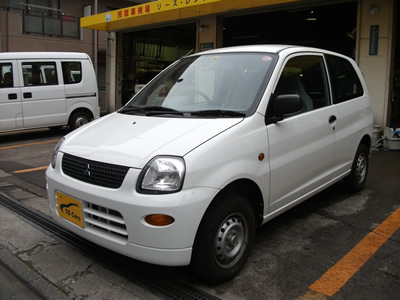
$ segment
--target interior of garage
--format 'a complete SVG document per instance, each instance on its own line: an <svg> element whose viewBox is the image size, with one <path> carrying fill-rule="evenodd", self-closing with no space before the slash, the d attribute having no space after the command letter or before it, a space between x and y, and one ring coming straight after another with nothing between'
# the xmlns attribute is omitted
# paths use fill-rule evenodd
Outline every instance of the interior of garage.
<svg viewBox="0 0 400 300"><path fill-rule="evenodd" d="M227 17L222 20L223 24L223 46L231 46L251 44L288 44L301 45L321 48L331 50L354 58L356 28L357 20L357 2L312 7L307 7L299 9L243 15L232 17Z"/></svg>
<svg viewBox="0 0 400 300"><path fill-rule="evenodd" d="M123 98L122 100L123 104L127 102L135 92L135 85L146 83L160 71L181 57L194 52L196 45L196 23L184 24L124 33L123 38Z"/></svg>

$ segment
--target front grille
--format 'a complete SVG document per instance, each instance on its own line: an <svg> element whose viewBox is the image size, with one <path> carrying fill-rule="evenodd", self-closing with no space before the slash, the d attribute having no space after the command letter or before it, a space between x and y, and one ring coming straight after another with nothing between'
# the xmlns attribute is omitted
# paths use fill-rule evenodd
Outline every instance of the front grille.
<svg viewBox="0 0 400 300"><path fill-rule="evenodd" d="M68 154L64 154L62 161L62 169L65 174L78 180L88 183L104 187L111 188L115 189L120 187L129 169L128 167L123 166L104 163L81 158Z"/></svg>
<svg viewBox="0 0 400 300"><path fill-rule="evenodd" d="M107 208L90 203L87 203L87 207L84 208L85 216L85 226L93 229L93 230L101 232L103 234L109 235L121 242L126 242L128 239L128 231L127 233L125 222L121 214L117 211Z"/></svg>

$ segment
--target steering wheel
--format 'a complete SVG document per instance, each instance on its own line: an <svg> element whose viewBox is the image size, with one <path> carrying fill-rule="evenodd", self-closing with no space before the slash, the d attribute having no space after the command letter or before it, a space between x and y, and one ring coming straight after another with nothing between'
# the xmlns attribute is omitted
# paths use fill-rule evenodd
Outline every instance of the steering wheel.
<svg viewBox="0 0 400 300"><path fill-rule="evenodd" d="M210 104L212 104L212 101L205 93L198 90L190 90L184 93L187 94L192 93L197 94L201 96Z"/></svg>

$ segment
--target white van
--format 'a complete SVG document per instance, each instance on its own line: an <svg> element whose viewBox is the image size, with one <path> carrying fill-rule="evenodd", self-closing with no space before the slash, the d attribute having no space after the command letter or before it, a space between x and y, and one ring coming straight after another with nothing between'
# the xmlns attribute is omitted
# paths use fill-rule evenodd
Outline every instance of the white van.
<svg viewBox="0 0 400 300"><path fill-rule="evenodd" d="M58 128L67 124L72 130L100 117L97 82L93 66L90 57L85 53L61 52L6 52L0 54L0 132L42 127Z"/></svg>
<svg viewBox="0 0 400 300"><path fill-rule="evenodd" d="M357 192L362 188L367 176L373 129L373 120L367 87L355 62L348 57L324 50L299 46L259 45L210 50L183 58L162 72L149 83L121 109L65 136L55 148L53 160L46 173L49 205L52 217L61 225L79 235L112 250L136 259L156 264L175 266L191 265L196 274L203 280L214 283L226 281L238 273L248 258L255 236L254 229L340 180L350 192Z"/></svg>

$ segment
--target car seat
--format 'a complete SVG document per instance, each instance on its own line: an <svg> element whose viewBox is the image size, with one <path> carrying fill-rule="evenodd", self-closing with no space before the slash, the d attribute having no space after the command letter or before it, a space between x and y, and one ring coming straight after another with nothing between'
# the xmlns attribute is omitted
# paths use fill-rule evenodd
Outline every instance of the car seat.
<svg viewBox="0 0 400 300"><path fill-rule="evenodd" d="M303 106L303 108L301 112L304 112L313 110L313 103L312 99L305 90L300 78L297 74L296 74L285 77L281 77L278 83L278 85L275 92L276 95L291 94L297 94L300 98L302 102Z"/></svg>
<svg viewBox="0 0 400 300"><path fill-rule="evenodd" d="M13 87L13 82L12 73L10 72L6 72L4 75L3 81L3 85L1 86L6 87Z"/></svg>

